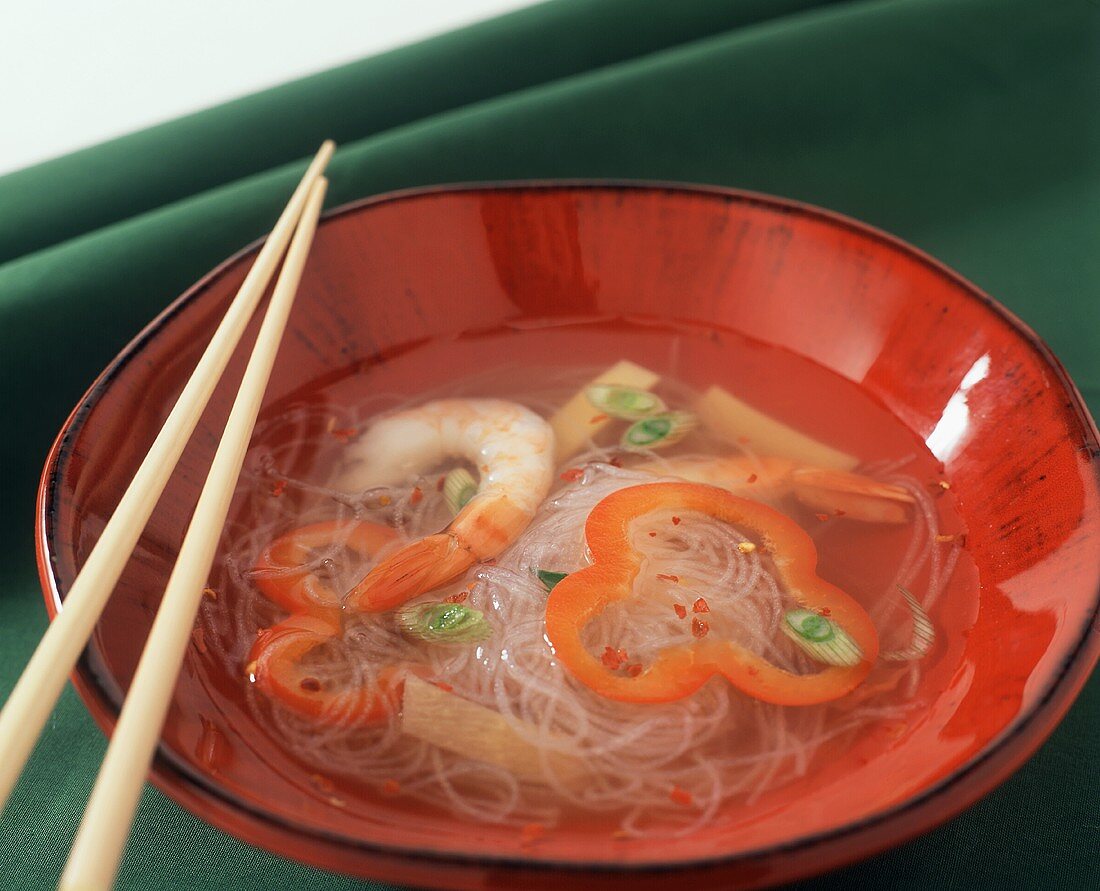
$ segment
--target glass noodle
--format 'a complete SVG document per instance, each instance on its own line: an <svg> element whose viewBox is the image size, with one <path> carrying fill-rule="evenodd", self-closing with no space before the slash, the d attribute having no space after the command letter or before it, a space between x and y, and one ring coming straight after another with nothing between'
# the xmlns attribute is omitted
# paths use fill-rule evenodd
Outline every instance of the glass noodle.
<svg viewBox="0 0 1100 891"><path fill-rule="evenodd" d="M361 727L309 720L246 685L246 705L284 749L338 783L341 775L396 790L405 798L484 822L553 825L569 812L605 815L617 832L632 836L687 833L714 819L723 803L739 798L750 803L770 790L807 775L824 753L849 744L860 729L885 720L903 720L913 707L922 662L878 663L863 687L833 703L788 708L757 701L716 677L688 698L644 706L610 700L585 687L557 662L543 629L547 590L535 570L571 573L587 565L583 524L594 505L618 489L660 479L634 466L666 458L665 451L626 456L612 448L594 447L557 469L580 469L558 481L525 533L492 563L477 565L459 582L416 599L430 603L466 591L465 605L482 611L493 632L488 639L458 646L410 640L398 632L392 613L345 615L345 633L309 656L311 672L319 681L372 689L389 665L444 683L450 693L498 712L518 735L538 748L540 777L535 782L469 754L447 751L402 732L400 719ZM452 465L432 468L411 484L348 494L327 485L338 475L344 441L380 411L403 407L392 397L378 395L350 409L305 402L265 422L250 460L234 525L227 527L219 585L226 595L203 606L206 646L233 674L245 678L246 654L257 633L286 615L256 590L253 567L264 548L294 527L335 518L391 524L410 540L438 531L452 519L437 482ZM738 642L788 671L802 674L820 669L779 630L783 614L797 604L776 583L766 554L738 546L749 540L737 528L689 514L675 524L656 513L634 523L630 536L646 561L630 602L609 608L585 628L584 640L592 654L623 651L628 663L645 666L666 646L691 642L699 620L709 635ZM906 647L913 625L897 585L910 589L928 611L934 607L952 573L959 545L939 542L938 510L925 481L905 475L905 461L863 467L860 471L905 488L915 500L892 580L878 591L849 591L865 604L886 650ZM339 591L348 591L372 566L338 544L313 552L309 566ZM520 401L547 417L586 376L570 371ZM728 455L734 447L699 430L676 447L675 455ZM688 405L692 392L664 381L659 392L669 405ZM446 395L478 395L486 379L470 379L448 389ZM562 772L563 759L584 765L584 782ZM438 396L424 393L413 405Z"/></svg>

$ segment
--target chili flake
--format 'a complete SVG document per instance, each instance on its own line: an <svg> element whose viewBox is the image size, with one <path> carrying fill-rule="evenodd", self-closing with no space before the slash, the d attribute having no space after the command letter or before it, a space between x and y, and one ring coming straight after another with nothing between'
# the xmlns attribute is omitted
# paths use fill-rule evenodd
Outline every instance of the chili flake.
<svg viewBox="0 0 1100 891"><path fill-rule="evenodd" d="M672 516L671 520L672 520L673 525L679 525L681 522L681 518L677 516Z"/></svg>
<svg viewBox="0 0 1100 891"><path fill-rule="evenodd" d="M356 428L343 428L341 429L335 429L331 431L332 436L339 440L346 442L352 438L357 432Z"/></svg>
<svg viewBox="0 0 1100 891"><path fill-rule="evenodd" d="M300 682L300 688L308 692L318 692L321 690L322 686L319 680L313 677L305 677Z"/></svg>
<svg viewBox="0 0 1100 891"><path fill-rule="evenodd" d="M444 599L444 603L461 604L467 600L469 592L466 590L448 595Z"/></svg>
<svg viewBox="0 0 1100 891"><path fill-rule="evenodd" d="M693 603L692 610L695 613L705 613L709 612L709 605L704 597L700 597Z"/></svg>
<svg viewBox="0 0 1100 891"><path fill-rule="evenodd" d="M274 483L271 489L272 496L279 497L284 494L288 484L288 480L282 479Z"/></svg>
<svg viewBox="0 0 1100 891"><path fill-rule="evenodd" d="M528 845L535 843L545 835L546 829L543 825L536 823L528 823L523 826L521 830L521 844Z"/></svg>
<svg viewBox="0 0 1100 891"><path fill-rule="evenodd" d="M693 636L697 638L702 638L706 636L709 631L709 623L696 617L693 618L691 627Z"/></svg>
<svg viewBox="0 0 1100 891"><path fill-rule="evenodd" d="M656 577L661 580L675 583L679 582L679 576L672 574L658 573Z"/></svg>
<svg viewBox="0 0 1100 891"><path fill-rule="evenodd" d="M642 673L643 667L641 664L635 663L626 667L626 673L631 677L636 677Z"/></svg>
<svg viewBox="0 0 1100 891"><path fill-rule="evenodd" d="M616 649L610 646L606 646L601 658L601 662L608 668L612 670L618 670L627 660L627 655L625 651L621 649Z"/></svg>
<svg viewBox="0 0 1100 891"><path fill-rule="evenodd" d="M682 619L686 617L687 613L686 607L683 605L678 603L674 605L674 609L678 617Z"/></svg>
<svg viewBox="0 0 1100 891"><path fill-rule="evenodd" d="M327 793L331 793L335 791L335 786L331 780L320 774L311 774L310 779L317 788L322 791Z"/></svg>
<svg viewBox="0 0 1100 891"><path fill-rule="evenodd" d="M759 477L756 473L752 473L745 481L749 484L756 483Z"/></svg>
<svg viewBox="0 0 1100 891"><path fill-rule="evenodd" d="M399 794L401 790L400 783L394 779L387 779L382 785L381 790L384 795L395 796Z"/></svg>
<svg viewBox="0 0 1100 891"><path fill-rule="evenodd" d="M609 419L609 415L602 413L594 415L591 419L590 417L589 423L594 425L599 424Z"/></svg>
<svg viewBox="0 0 1100 891"><path fill-rule="evenodd" d="M654 538L658 535L656 531L650 531L648 534L649 536Z"/></svg>
<svg viewBox="0 0 1100 891"><path fill-rule="evenodd" d="M681 788L677 785L674 785L669 796L672 801L677 804L686 807L691 807L693 804L693 797L690 792Z"/></svg>
<svg viewBox="0 0 1100 891"><path fill-rule="evenodd" d="M573 482L579 480L583 475L583 470L579 468L572 468L565 471L560 475L560 479L566 482Z"/></svg>
<svg viewBox="0 0 1100 891"><path fill-rule="evenodd" d="M412 491L410 497L410 504L415 505L421 502L423 498L423 493L419 486L416 486Z"/></svg>
<svg viewBox="0 0 1100 891"><path fill-rule="evenodd" d="M830 518L829 514L823 513L816 513L815 515L818 520L823 522L828 520Z"/></svg>

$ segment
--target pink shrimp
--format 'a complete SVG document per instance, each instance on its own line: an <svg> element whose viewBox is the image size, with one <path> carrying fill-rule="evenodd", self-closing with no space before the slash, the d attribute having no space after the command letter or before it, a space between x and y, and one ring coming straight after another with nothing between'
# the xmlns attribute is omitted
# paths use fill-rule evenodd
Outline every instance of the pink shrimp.
<svg viewBox="0 0 1100 891"><path fill-rule="evenodd" d="M544 419L519 404L493 399L444 399L388 416L373 424L363 439L349 448L350 457L357 462L343 477L340 484L348 491L407 481L450 458L463 458L475 467L481 476L477 492L444 531L403 546L369 572L347 595L344 606L352 610L384 611L456 579L475 563L497 556L522 533L549 490L553 475L554 433Z"/></svg>

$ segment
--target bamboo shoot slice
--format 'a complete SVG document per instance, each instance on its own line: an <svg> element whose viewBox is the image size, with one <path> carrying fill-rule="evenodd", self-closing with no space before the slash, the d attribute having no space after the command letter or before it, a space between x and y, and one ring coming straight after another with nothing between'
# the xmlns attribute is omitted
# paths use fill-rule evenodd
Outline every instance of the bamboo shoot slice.
<svg viewBox="0 0 1100 891"><path fill-rule="evenodd" d="M719 386L711 386L696 403L695 412L703 424L720 437L734 443L743 442L754 452L760 455L782 457L816 467L852 471L860 462L858 458L819 441L769 416L747 404Z"/></svg>
<svg viewBox="0 0 1100 891"><path fill-rule="evenodd" d="M523 781L546 783L539 749L518 733L502 714L411 675L404 680L402 727L404 733L448 751L503 768ZM583 761L577 757L555 752L548 756L549 765L560 781L573 788L582 786L587 774Z"/></svg>
<svg viewBox="0 0 1100 891"><path fill-rule="evenodd" d="M589 402L585 392L589 386L608 384L650 391L660 380L659 375L630 361L621 360L589 382L550 418L550 423L555 435L555 460L560 464L579 451L589 439L593 437L611 421Z"/></svg>

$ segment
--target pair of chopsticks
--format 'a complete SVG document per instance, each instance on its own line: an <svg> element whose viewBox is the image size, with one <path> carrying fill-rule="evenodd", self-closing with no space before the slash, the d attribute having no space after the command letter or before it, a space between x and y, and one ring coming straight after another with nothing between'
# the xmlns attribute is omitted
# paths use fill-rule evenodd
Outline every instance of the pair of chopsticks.
<svg viewBox="0 0 1100 891"><path fill-rule="evenodd" d="M63 608L49 627L0 714L0 806L2 810L62 690L249 321L282 260L282 267L241 383L91 795L59 885L64 891L96 891L112 887L120 864L146 775L154 754L217 545L318 222L328 181L321 175L335 149L328 140L317 153L261 250L190 378L64 600Z"/></svg>

